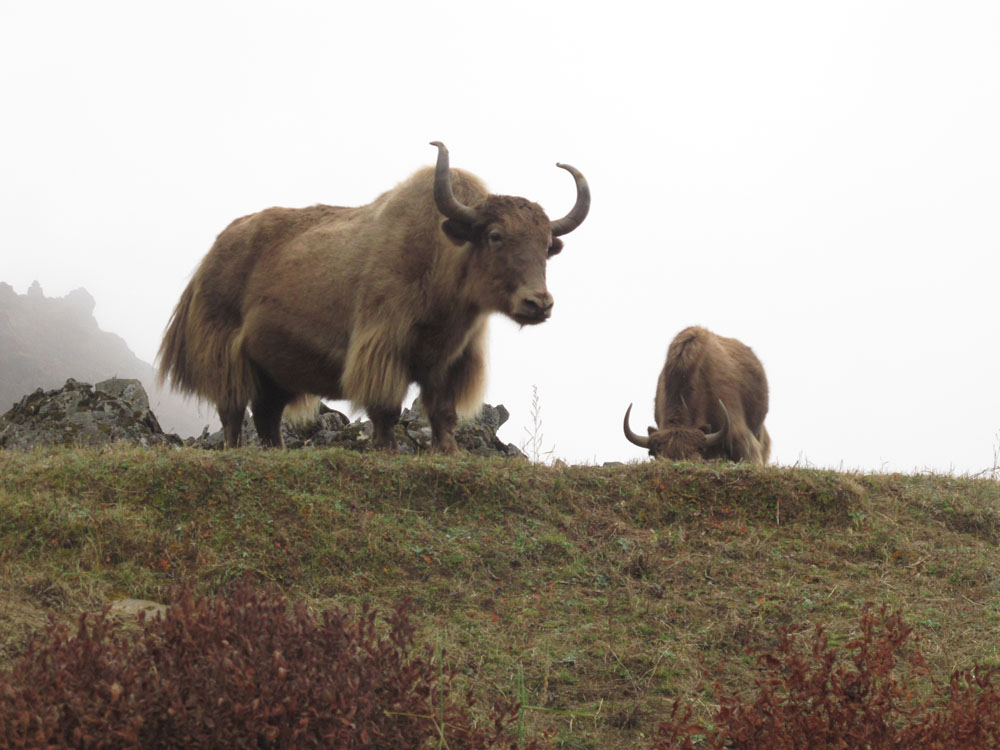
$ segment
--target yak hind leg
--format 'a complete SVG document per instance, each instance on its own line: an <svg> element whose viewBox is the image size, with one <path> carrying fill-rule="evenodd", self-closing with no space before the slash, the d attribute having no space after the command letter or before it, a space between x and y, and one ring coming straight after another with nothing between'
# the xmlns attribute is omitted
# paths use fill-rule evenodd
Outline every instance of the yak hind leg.
<svg viewBox="0 0 1000 750"><path fill-rule="evenodd" d="M258 391L251 403L253 420L262 446L280 448L284 447L281 431L281 420L285 407L294 399L295 395L278 386L271 378L262 373L258 373Z"/></svg>
<svg viewBox="0 0 1000 750"><path fill-rule="evenodd" d="M395 432L395 427L399 420L401 413L401 406L390 408L368 406L366 410L374 428L373 448L395 452L398 448Z"/></svg>
<svg viewBox="0 0 1000 750"><path fill-rule="evenodd" d="M224 438L224 444L226 448L236 448L240 446L242 431L242 427L246 409L246 404L238 406L219 406L218 411L223 428Z"/></svg>

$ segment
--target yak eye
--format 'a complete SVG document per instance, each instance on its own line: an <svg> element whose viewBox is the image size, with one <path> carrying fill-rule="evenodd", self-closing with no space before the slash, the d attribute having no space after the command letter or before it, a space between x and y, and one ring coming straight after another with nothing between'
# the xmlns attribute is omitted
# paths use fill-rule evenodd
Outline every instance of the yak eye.
<svg viewBox="0 0 1000 750"><path fill-rule="evenodd" d="M503 241L503 235L498 231L495 230L489 233L489 240L493 243L497 244Z"/></svg>

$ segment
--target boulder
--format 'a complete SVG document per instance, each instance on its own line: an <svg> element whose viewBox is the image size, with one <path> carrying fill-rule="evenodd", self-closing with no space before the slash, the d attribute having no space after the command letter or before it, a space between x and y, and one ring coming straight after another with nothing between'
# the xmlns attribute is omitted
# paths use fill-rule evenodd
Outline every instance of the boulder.
<svg viewBox="0 0 1000 750"><path fill-rule="evenodd" d="M109 379L93 386L70 378L61 389L45 391L40 388L23 398L0 418L0 447L11 449L29 449L44 445L89 446L118 442L125 442L148 447L161 444L180 445L181 441L176 435L165 435L149 406L147 395L139 381L130 379Z"/></svg>

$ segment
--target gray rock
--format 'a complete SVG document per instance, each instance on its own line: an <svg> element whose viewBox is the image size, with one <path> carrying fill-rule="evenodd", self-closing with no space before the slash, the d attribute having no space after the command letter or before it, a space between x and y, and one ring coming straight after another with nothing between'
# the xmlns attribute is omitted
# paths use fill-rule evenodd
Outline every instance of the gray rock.
<svg viewBox="0 0 1000 750"><path fill-rule="evenodd" d="M510 457L518 457L526 459L528 458L526 454L516 445L512 443L508 443L505 447L506 451L506 455Z"/></svg>
<svg viewBox="0 0 1000 750"><path fill-rule="evenodd" d="M332 431L339 430L350 424L350 420L347 416L336 410L329 409L319 415L318 422L319 428Z"/></svg>
<svg viewBox="0 0 1000 750"><path fill-rule="evenodd" d="M115 397L131 406L134 411L150 412L150 407L147 395L140 381L136 379L125 379L113 378L96 383L94 387L95 391L99 391Z"/></svg>
<svg viewBox="0 0 1000 750"><path fill-rule="evenodd" d="M0 418L0 447L11 449L27 449L47 445L98 445L121 442L143 446L182 444L177 436L164 434L154 414L149 408L147 396L139 380L115 379L103 381L95 387L70 378L62 388L46 391L39 389L25 397Z"/></svg>
<svg viewBox="0 0 1000 750"><path fill-rule="evenodd" d="M405 434L413 443L423 449L430 449L432 438L432 431L430 425L415 423L412 422L404 426Z"/></svg>
<svg viewBox="0 0 1000 750"><path fill-rule="evenodd" d="M413 403L410 408L403 408L400 418L400 423L406 425L418 421L426 424L426 417L423 410L419 396Z"/></svg>
<svg viewBox="0 0 1000 750"><path fill-rule="evenodd" d="M135 599L122 599L113 601L109 605L109 617L129 623L135 623L142 612L147 620L153 620L158 614L162 619L166 614L168 606L151 600Z"/></svg>
<svg viewBox="0 0 1000 750"><path fill-rule="evenodd" d="M494 432L508 420L510 415L507 409L502 404L495 407L484 403L482 411L477 420L489 428Z"/></svg>

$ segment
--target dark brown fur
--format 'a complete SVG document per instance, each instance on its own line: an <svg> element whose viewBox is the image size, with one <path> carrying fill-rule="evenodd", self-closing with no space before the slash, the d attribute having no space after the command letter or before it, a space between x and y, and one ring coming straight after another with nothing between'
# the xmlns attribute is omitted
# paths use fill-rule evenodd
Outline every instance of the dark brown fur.
<svg viewBox="0 0 1000 750"><path fill-rule="evenodd" d="M160 351L160 378L170 377L176 389L213 401L220 412L228 447L237 445L246 404L250 403L258 432L264 445L281 445L280 421L286 405L314 406L318 397L349 400L366 409L374 425L376 447L395 448L394 428L409 384L417 383L432 427L434 448L448 452L457 449L454 436L457 418L480 409L485 381L485 352L488 314L500 311L522 324L542 323L550 314L551 298L545 284L546 259L563 245L552 233L549 219L538 205L522 198L490 195L479 178L458 169L450 171L455 198L479 211L483 220L471 226L443 217L433 194L434 168L425 168L369 204L354 208L319 205L302 209L272 208L235 220L219 236L184 291L168 326Z"/></svg>
<svg viewBox="0 0 1000 750"><path fill-rule="evenodd" d="M648 427L648 448L651 455L676 460L724 458L735 461L743 460L763 464L769 459L771 441L763 422L768 410L768 386L763 367L751 349L736 339L721 337L701 327L689 327L678 333L669 346L665 363L658 380L655 402L656 428ZM723 435L715 445L706 445L706 434L719 432Z"/></svg>

